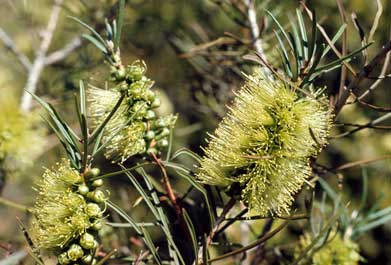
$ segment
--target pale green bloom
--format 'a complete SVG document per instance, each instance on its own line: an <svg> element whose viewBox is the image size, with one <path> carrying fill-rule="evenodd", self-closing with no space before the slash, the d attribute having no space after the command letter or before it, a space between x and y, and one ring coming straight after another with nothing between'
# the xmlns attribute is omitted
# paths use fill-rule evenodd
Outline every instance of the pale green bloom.
<svg viewBox="0 0 391 265"><path fill-rule="evenodd" d="M89 118L93 127L98 127L112 110L122 95L125 96L120 106L105 128L103 133L102 142L109 142L105 148L105 157L115 162L123 162L133 155L148 153L158 147L165 147L159 143L164 143L168 135L166 131L175 124L176 117L172 115L164 117L157 117L153 109L159 107L160 101L151 89L154 82L145 76L146 68L145 64L140 61L135 61L126 68L126 80L121 83L117 88L106 90L90 86L87 92L87 99L89 103ZM160 126L163 122L165 126Z"/></svg>
<svg viewBox="0 0 391 265"><path fill-rule="evenodd" d="M35 113L22 113L17 102L12 95L5 93L0 96L0 167L11 172L21 171L32 164L31 154L39 154L43 148L45 142L44 137L45 131L40 123L40 117Z"/></svg>
<svg viewBox="0 0 391 265"><path fill-rule="evenodd" d="M310 259L312 265L357 265L362 259L359 253L359 245L348 238L342 238L338 232L331 232L325 245L321 246L320 248L315 250L315 251ZM299 246L295 250L295 256L296 258L300 256L303 250L313 242L313 239L310 234L306 233L300 238L300 242Z"/></svg>
<svg viewBox="0 0 391 265"><path fill-rule="evenodd" d="M311 96L299 96L295 90L283 82L264 75L261 70L256 70L254 74L248 77L245 85L238 91L236 98L227 115L222 121L210 139L200 166L198 177L202 182L212 185L227 186L237 183L240 187L242 199L254 213L264 215L271 213L281 214L288 212L294 196L311 173L309 165L309 157L316 155L326 143L331 123L331 114L327 109L326 98L310 91Z"/></svg>
<svg viewBox="0 0 391 265"><path fill-rule="evenodd" d="M57 254L59 264L67 264L72 261L83 260L90 254L91 250L97 247L96 241L92 233L100 228L95 225L100 222L103 212L98 203L104 203L106 199L104 194L101 190L97 190L92 184L85 179L88 176L94 176L94 172L100 172L96 169L91 169L84 176L71 167L69 161L64 161L51 170L47 169L42 178L38 184L38 196L33 211L35 218L32 224L31 233L33 241L37 248L52 251Z"/></svg>

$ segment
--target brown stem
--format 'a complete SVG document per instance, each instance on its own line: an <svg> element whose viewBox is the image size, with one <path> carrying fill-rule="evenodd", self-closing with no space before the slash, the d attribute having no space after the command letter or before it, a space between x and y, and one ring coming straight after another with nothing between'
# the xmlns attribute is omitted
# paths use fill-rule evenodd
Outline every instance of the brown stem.
<svg viewBox="0 0 391 265"><path fill-rule="evenodd" d="M179 204L176 196L174 193L165 167L159 158L152 152L150 154L151 156L159 167L162 173L164 186L167 193L167 195L172 205L174 206L177 216L180 217L182 216L182 209Z"/></svg>
<svg viewBox="0 0 391 265"><path fill-rule="evenodd" d="M271 231L252 243L246 246L227 253L218 257L211 259L208 262L212 263L213 262L220 260L239 254L255 247L258 245L263 243L272 237L283 229L288 223L288 221L284 221L279 227L278 226L275 230Z"/></svg>

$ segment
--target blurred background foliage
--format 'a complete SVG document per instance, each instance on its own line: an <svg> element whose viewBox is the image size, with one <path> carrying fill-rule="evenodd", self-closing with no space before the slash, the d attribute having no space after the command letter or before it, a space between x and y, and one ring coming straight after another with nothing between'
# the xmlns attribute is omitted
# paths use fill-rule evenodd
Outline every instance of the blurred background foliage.
<svg viewBox="0 0 391 265"><path fill-rule="evenodd" d="M201 146L205 146L206 132L212 132L225 113L235 91L240 87L243 80L242 72L250 72L254 64L242 58L253 49L250 30L242 24L244 20L227 5L229 1L211 0L127 0L121 48L123 61L127 63L137 59L144 59L148 66L148 76L154 80L163 100L161 111L165 113L174 112L179 114L179 120L174 133L174 150L186 147L202 155ZM99 87L104 87L108 65L103 64L103 58L90 43L85 41L65 58L44 68L35 93L56 106L70 124L76 123L72 99L81 78ZM53 2L48 0L0 0L0 26L13 40L17 48L32 61L38 48L41 30L46 26ZM334 189L343 193L345 203L349 202L352 209L359 204L363 188L362 169L366 170L368 177L368 209L382 196L381 209L391 205L391 164L389 159L340 170L335 174L326 174L325 179ZM353 161L363 161L391 154L391 135L389 130L367 128L345 137L332 139L329 146L323 151L318 162L328 168L334 168ZM116 0L69 0L64 3L48 54L64 47L85 30L69 19L67 15L76 16L87 22L99 31L104 30L104 17L113 18L116 12ZM32 151L33 165L16 176L5 174L5 185L1 196L19 204L31 206L34 200L32 182L41 176L44 167L50 167L63 155L63 151L50 130L43 145L44 152ZM283 23L288 23L298 5L298 1L266 1L256 1L263 48L269 62L277 67L279 63L271 19L266 16L264 8L269 10ZM18 102L23 92L28 73L12 53L0 43L0 102ZM391 224L389 222L358 238L362 255L369 264L389 264L391 260ZM348 52L361 47L360 35L352 23L351 14L355 13L362 31L368 36L377 10L376 1L356 0L343 2L347 18ZM1 205L0 207L0 248L0 258L7 254L7 249L15 251L25 244L23 234L15 219L16 215L26 224L29 217L17 208ZM354 102L344 107L337 119L332 135L337 135L353 128L339 125L344 123L365 124L385 114ZM108 186L115 201L122 201L122 206L142 221L148 219L147 209L142 205L132 205L139 198L125 179L117 178ZM336 33L342 23L336 2L327 0L307 1L308 6L316 10L318 19L330 37ZM391 1L383 0L383 12L371 46L367 51L369 59L373 57L390 37L391 19ZM385 79L366 99L367 103L386 108L391 108L390 79ZM338 92L340 71L336 70L326 74L317 81L319 86L327 86L327 93L331 96ZM108 229L107 245L122 243L129 246L137 246L137 241L133 241L128 232L122 229L115 235ZM300 221L273 239L273 243L297 237L305 223ZM251 225L250 238L254 238L262 229L264 221L253 221ZM230 228L229 236L239 242L242 231L239 224ZM358 56L350 63L357 69L361 68L363 56ZM365 80L361 86L361 94L374 80ZM183 190L184 184L177 179L175 186L177 190ZM337 58L330 52L325 61ZM302 203L306 191L296 200ZM335 46L340 50L343 44L339 40ZM381 124L387 126L391 125L389 118ZM319 42L325 43L323 37L318 33ZM120 250L126 253L134 250L130 248ZM114 166L105 163L106 171ZM32 110L37 111L37 104L33 103ZM181 157L183 163L192 163ZM154 236L158 238L160 234L156 232Z"/></svg>

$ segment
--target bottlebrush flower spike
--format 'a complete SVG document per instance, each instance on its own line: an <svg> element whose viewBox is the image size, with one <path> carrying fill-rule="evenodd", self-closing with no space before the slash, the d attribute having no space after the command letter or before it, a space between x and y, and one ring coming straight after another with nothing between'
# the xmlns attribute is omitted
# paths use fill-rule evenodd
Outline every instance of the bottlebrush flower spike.
<svg viewBox="0 0 391 265"><path fill-rule="evenodd" d="M123 162L133 155L153 152L157 152L168 145L167 136L168 138L169 130L175 124L176 116L172 115L165 117L158 117L153 110L160 106L160 100L151 89L154 82L145 76L146 70L146 66L144 62L140 61L135 61L126 68L125 79L120 83L116 89L105 90L91 86L87 91L87 99L89 103L89 117L94 128L100 125L104 120L114 107L122 95L126 95L119 108L105 127L102 142L110 141L106 146L105 157L115 162Z"/></svg>
<svg viewBox="0 0 391 265"><path fill-rule="evenodd" d="M202 159L198 176L199 180L210 185L231 186L231 190L238 187L242 199L249 207L250 211L262 215L287 213L296 193L311 173L309 162L310 157L316 155L327 142L332 116L327 108L326 97L320 95L320 92L311 92L307 95L300 97L294 89L284 82L265 76L259 68L252 76L246 76L247 80L245 84L237 94L233 104L227 115L222 121L211 138L205 151L205 155Z"/></svg>
<svg viewBox="0 0 391 265"><path fill-rule="evenodd" d="M58 260L60 264L68 264L72 261L82 260L85 255L91 255L91 250L97 248L97 243L92 234L96 233L96 223L100 222L103 212L98 204L103 202L102 196L95 198L94 194L103 192L95 190L94 182L90 183L77 171L70 166L69 161L64 161L58 164L54 170L47 169L42 178L38 184L38 196L33 211L35 218L32 224L31 233L34 244L40 249L52 251L57 254Z"/></svg>
<svg viewBox="0 0 391 265"><path fill-rule="evenodd" d="M329 236L327 241L324 246L312 253L311 258L311 264L316 265L332 264L341 265L356 265L363 260L359 253L359 245L348 238L342 238L340 234L336 231L332 231ZM307 233L300 237L300 243L295 250L295 257L298 258L306 247L307 247L314 241L310 234Z"/></svg>
<svg viewBox="0 0 391 265"><path fill-rule="evenodd" d="M10 95L5 92L0 96L0 167L9 173L18 173L34 163L31 158L31 154L39 154L43 148L45 142L44 137L45 131L39 125L40 116L35 113L25 113L21 112L17 101Z"/></svg>

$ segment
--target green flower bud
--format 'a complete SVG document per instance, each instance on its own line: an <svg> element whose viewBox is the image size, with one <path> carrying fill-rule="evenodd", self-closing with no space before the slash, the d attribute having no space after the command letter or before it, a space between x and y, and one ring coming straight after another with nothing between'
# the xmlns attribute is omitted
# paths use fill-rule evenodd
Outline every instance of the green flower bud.
<svg viewBox="0 0 391 265"><path fill-rule="evenodd" d="M100 173L100 169L98 168L92 168L90 169L86 172L85 177L88 178L97 177Z"/></svg>
<svg viewBox="0 0 391 265"><path fill-rule="evenodd" d="M132 81L136 81L140 80L147 70L147 67L144 61L138 60L137 60L132 63L132 64L127 66L127 78Z"/></svg>
<svg viewBox="0 0 391 265"><path fill-rule="evenodd" d="M96 231L97 231L101 229L103 225L102 226L102 221L99 219L98 219L92 224L91 229L92 229Z"/></svg>
<svg viewBox="0 0 391 265"><path fill-rule="evenodd" d="M89 191L89 189L87 185L83 184L82 184L78 186L78 192L83 195L86 195Z"/></svg>
<svg viewBox="0 0 391 265"><path fill-rule="evenodd" d="M149 131L145 134L145 138L147 138L149 140L153 139L155 136L155 132L153 131Z"/></svg>
<svg viewBox="0 0 391 265"><path fill-rule="evenodd" d="M170 144L169 143L167 139L160 139L162 140L158 141L158 145L161 147L166 147Z"/></svg>
<svg viewBox="0 0 391 265"><path fill-rule="evenodd" d="M132 99L140 99L142 98L144 93L145 93L144 89L144 85L141 81L137 81L137 82L132 83L129 88L129 95L130 95Z"/></svg>
<svg viewBox="0 0 391 265"><path fill-rule="evenodd" d="M80 238L79 242L81 246L85 249L90 250L88 249L93 249L95 245L95 241L94 236L88 233L84 233Z"/></svg>
<svg viewBox="0 0 391 265"><path fill-rule="evenodd" d="M156 154L158 153L157 149L152 147L151 147L149 148L148 148L146 152L149 154L151 153Z"/></svg>
<svg viewBox="0 0 391 265"><path fill-rule="evenodd" d="M84 264L91 264L93 258L92 255L87 255L83 257L81 258L83 259L81 259Z"/></svg>
<svg viewBox="0 0 391 265"><path fill-rule="evenodd" d="M101 179L96 179L98 180L94 180L92 183L92 186L95 187L101 187L103 184L103 180Z"/></svg>
<svg viewBox="0 0 391 265"><path fill-rule="evenodd" d="M132 105L131 112L135 114L135 118L141 119L146 115L147 111L147 107L145 103L146 102L138 101L133 106Z"/></svg>
<svg viewBox="0 0 391 265"><path fill-rule="evenodd" d="M161 104L161 100L160 99L156 97L152 102L151 105L152 108L158 108Z"/></svg>
<svg viewBox="0 0 391 265"><path fill-rule="evenodd" d="M64 265L69 264L70 262L70 260L68 256L67 252L65 252L61 253L61 254L57 256L58 262L59 264Z"/></svg>
<svg viewBox="0 0 391 265"><path fill-rule="evenodd" d="M98 203L104 202L106 199L106 197L104 193L100 190L96 190L92 192L92 200L93 200Z"/></svg>
<svg viewBox="0 0 391 265"><path fill-rule="evenodd" d="M119 82L124 80L126 75L126 73L124 69L123 68L119 69L113 68L111 74L111 80Z"/></svg>
<svg viewBox="0 0 391 265"><path fill-rule="evenodd" d="M94 218L98 218L102 217L102 212L98 204L94 203L88 203L86 208L86 212L89 217Z"/></svg>
<svg viewBox="0 0 391 265"><path fill-rule="evenodd" d="M159 135L159 136L164 137L169 135L170 134L170 130L167 128L163 128L160 134Z"/></svg>
<svg viewBox="0 0 391 265"><path fill-rule="evenodd" d="M145 94L145 99L150 102L153 102L154 101L156 97L156 93L155 92L151 90L147 90Z"/></svg>
<svg viewBox="0 0 391 265"><path fill-rule="evenodd" d="M68 256L70 260L75 261L82 257L84 254L84 252L81 246L77 244L72 244L69 248L67 252Z"/></svg>
<svg viewBox="0 0 391 265"><path fill-rule="evenodd" d="M151 110L148 110L146 113L145 118L149 120L154 119L156 116L155 112Z"/></svg>

